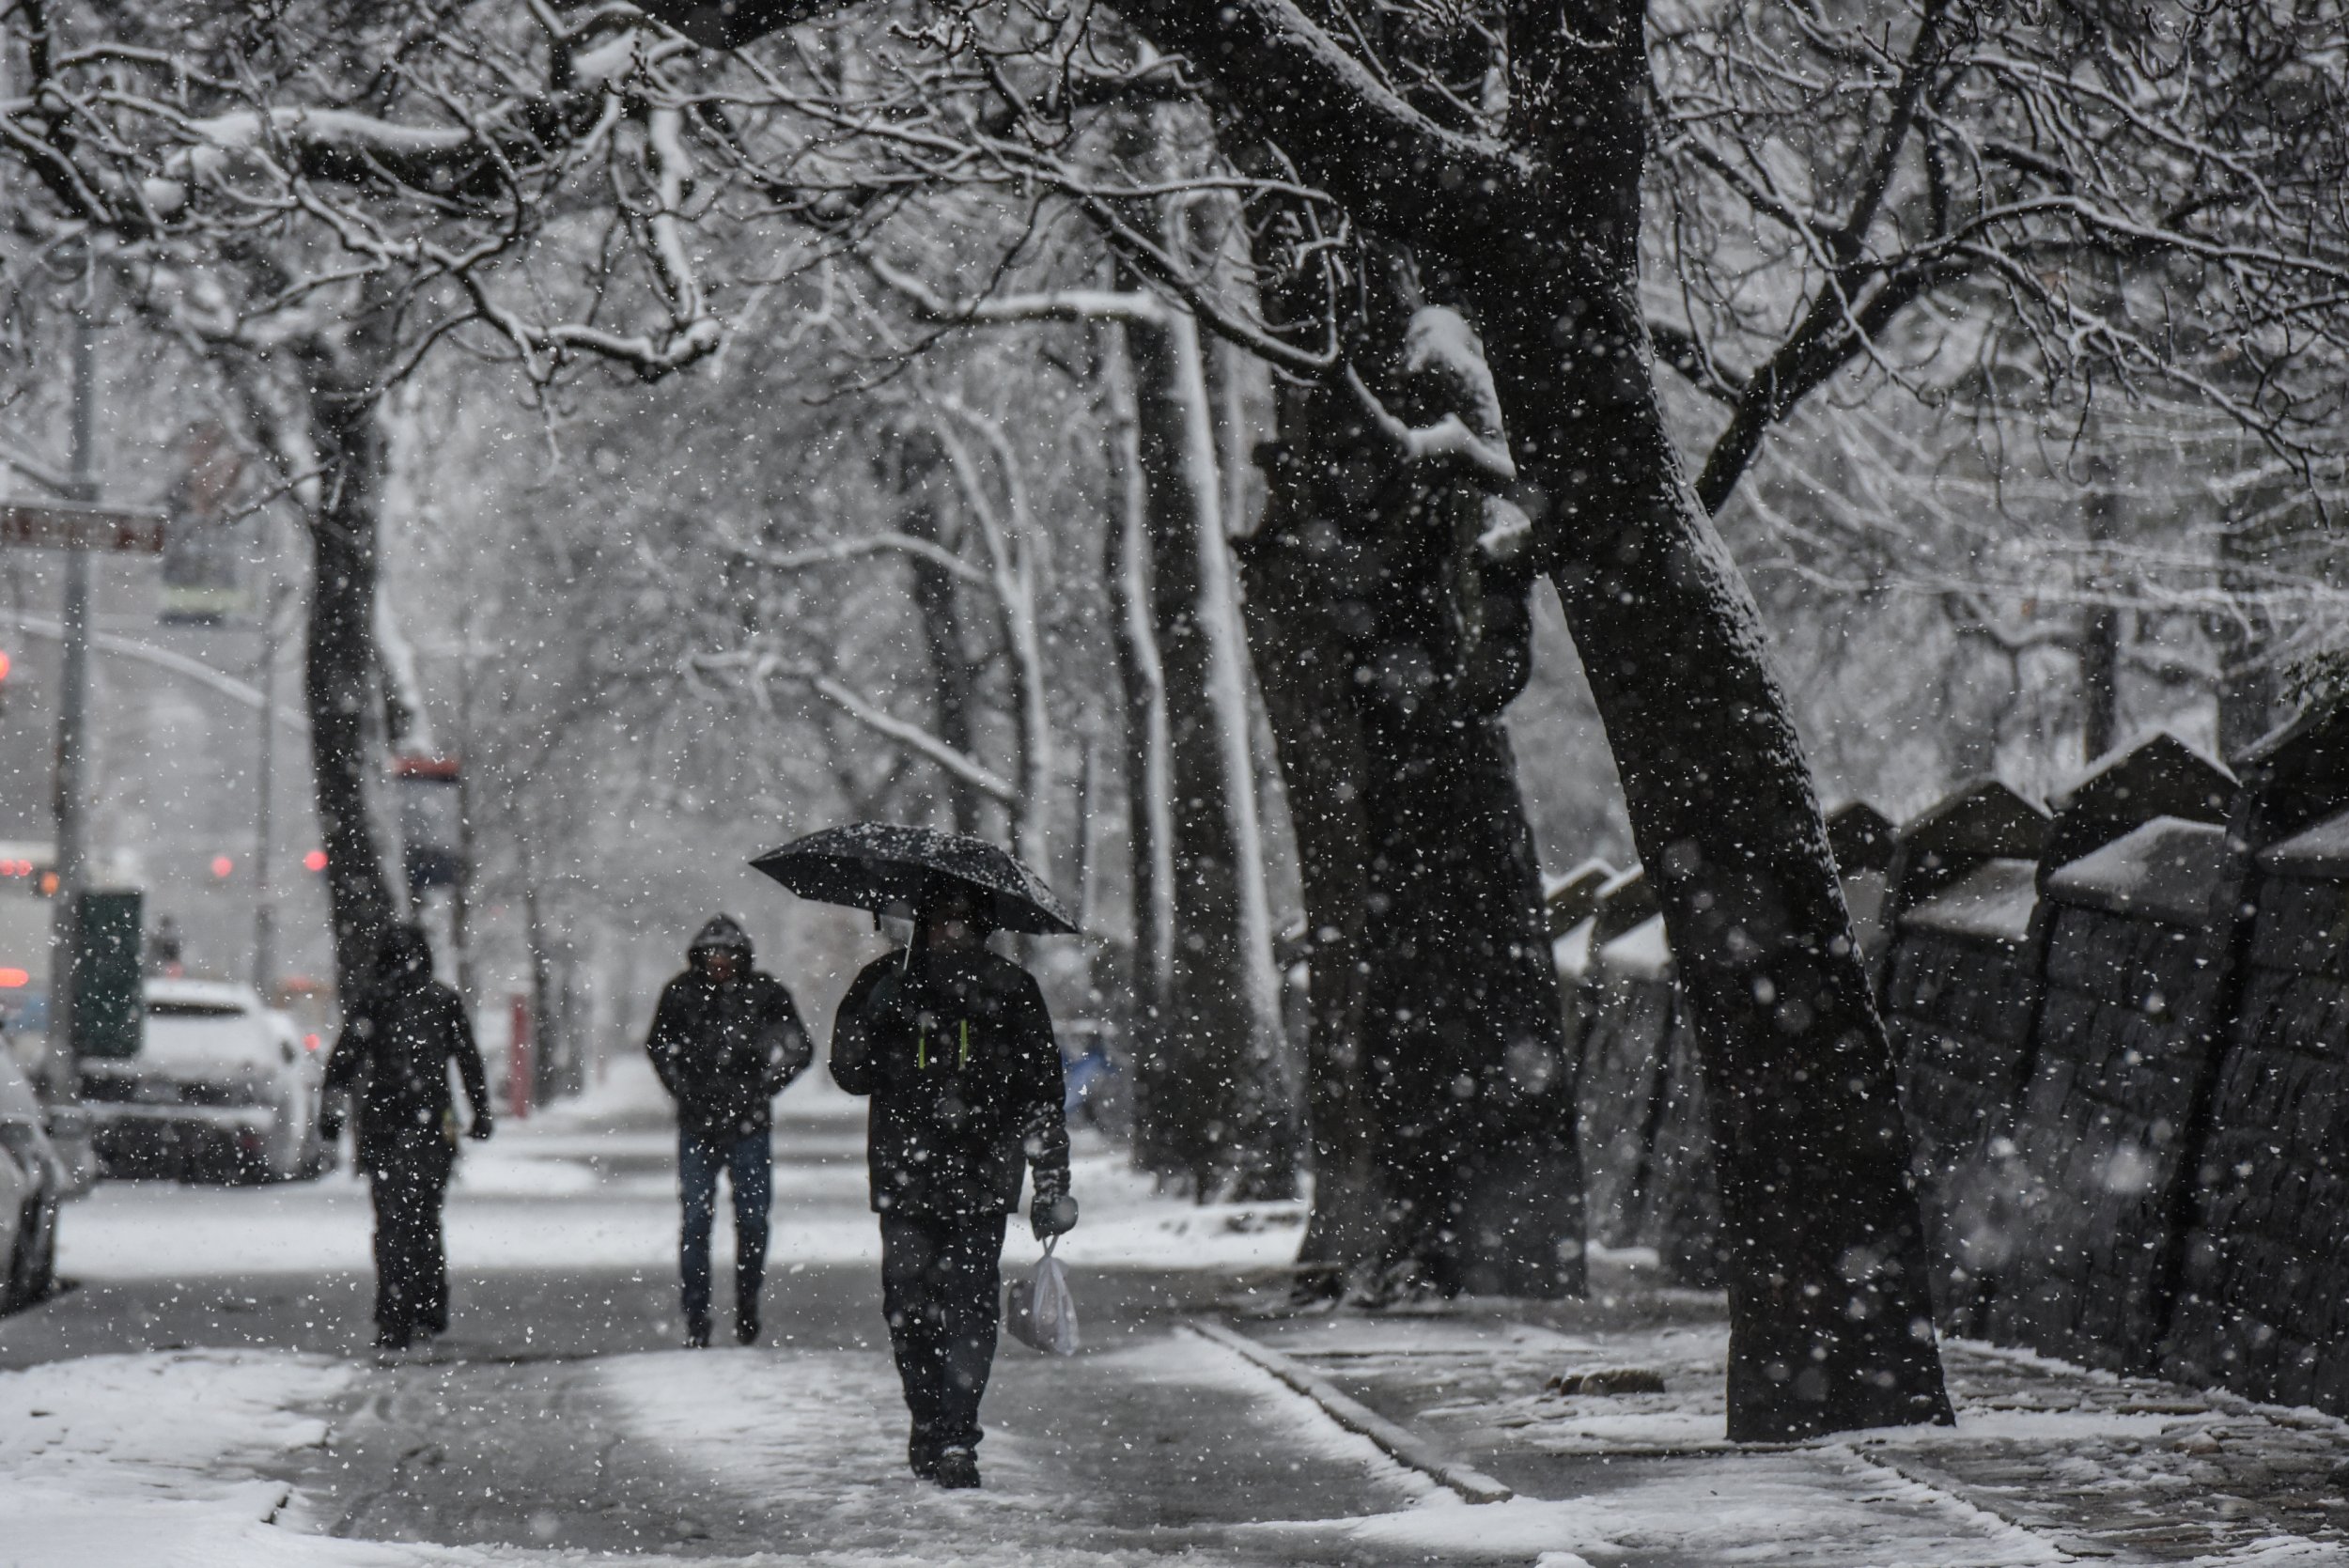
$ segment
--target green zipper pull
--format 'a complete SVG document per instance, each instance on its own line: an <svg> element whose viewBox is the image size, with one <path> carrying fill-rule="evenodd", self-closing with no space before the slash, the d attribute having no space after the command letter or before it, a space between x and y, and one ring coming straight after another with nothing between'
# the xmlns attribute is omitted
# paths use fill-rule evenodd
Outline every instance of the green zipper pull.
<svg viewBox="0 0 2349 1568"><path fill-rule="evenodd" d="M917 1070L926 1071L926 1026L919 1028L917 1035Z"/></svg>
<svg viewBox="0 0 2349 1568"><path fill-rule="evenodd" d="M967 1066L969 1062L969 1032L968 1019L964 1018L959 1022L959 1050L958 1066Z"/></svg>

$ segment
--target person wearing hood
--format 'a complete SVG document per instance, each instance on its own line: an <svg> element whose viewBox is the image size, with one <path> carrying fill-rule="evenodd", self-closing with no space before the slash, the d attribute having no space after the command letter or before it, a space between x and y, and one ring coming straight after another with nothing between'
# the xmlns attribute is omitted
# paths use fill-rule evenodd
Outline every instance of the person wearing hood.
<svg viewBox="0 0 2349 1568"><path fill-rule="evenodd" d="M1008 1217L1018 1206L1024 1172L1033 1170L1032 1229L1041 1241L1065 1234L1077 1222L1064 1111L1064 1070L1042 993L1029 972L985 947L993 924L970 889L949 881L935 891L921 908L911 946L876 960L858 974L838 1009L831 1053L831 1076L848 1094L867 1096L870 1203L880 1219L884 1312L911 1423L908 1460L915 1474L949 1488L977 1487L978 1415L998 1342L1001 1256Z"/></svg>
<svg viewBox="0 0 2349 1568"><path fill-rule="evenodd" d="M677 1107L682 1218L679 1250L682 1303L688 1346L706 1348L711 1335L711 1237L719 1173L728 1172L736 1231L736 1332L740 1344L756 1343L771 1196L772 1101L812 1061L813 1048L789 992L774 976L754 969L752 941L738 923L722 913L705 924L689 947L687 969L668 983L661 997L646 1045L653 1067Z"/></svg>
<svg viewBox="0 0 2349 1568"><path fill-rule="evenodd" d="M431 947L421 927L404 924L390 930L379 954L375 982L347 1020L328 1060L324 1089L349 1096L356 1112L356 1163L369 1176L375 1219L377 1345L385 1350L405 1350L414 1338L446 1331L448 1293L441 1210L457 1149L457 1120L448 1072L455 1063L471 1110L468 1136L486 1140L493 1131L487 1077L464 1005L454 990L434 979ZM339 1136L343 1111L337 1102L322 1117L321 1133L330 1140Z"/></svg>

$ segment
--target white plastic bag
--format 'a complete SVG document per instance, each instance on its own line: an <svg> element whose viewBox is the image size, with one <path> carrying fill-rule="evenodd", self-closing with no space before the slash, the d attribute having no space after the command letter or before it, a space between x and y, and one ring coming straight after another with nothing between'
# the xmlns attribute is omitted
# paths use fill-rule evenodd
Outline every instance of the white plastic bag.
<svg viewBox="0 0 2349 1568"><path fill-rule="evenodd" d="M1075 1304L1067 1283L1066 1269L1052 1255L1050 1242L1029 1279L1013 1281L1006 1289L1005 1317L1008 1329L1017 1340L1044 1354L1066 1357L1078 1353L1080 1342Z"/></svg>

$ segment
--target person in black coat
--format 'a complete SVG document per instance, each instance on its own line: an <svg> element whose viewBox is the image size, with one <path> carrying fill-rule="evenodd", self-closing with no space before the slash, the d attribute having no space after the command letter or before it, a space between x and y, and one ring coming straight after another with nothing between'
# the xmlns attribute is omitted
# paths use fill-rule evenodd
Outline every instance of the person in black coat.
<svg viewBox="0 0 2349 1568"><path fill-rule="evenodd" d="M1017 1208L1024 1171L1034 1171L1031 1225L1041 1239L1074 1227L1062 1063L1043 999L1033 976L983 945L991 928L968 891L949 882L922 909L911 948L879 959L861 971L838 1008L830 1067L836 1084L852 1094L867 1095L870 1204L879 1215L883 1247L883 1307L912 1425L908 1456L914 1473L950 1487L977 1486L978 1413L998 1340L1001 1254L1008 1215Z"/></svg>
<svg viewBox="0 0 2349 1568"><path fill-rule="evenodd" d="M752 942L739 924L722 913L705 924L689 948L688 966L662 991L646 1047L656 1072L677 1105L679 1131L681 1295L688 1346L707 1347L711 1332L710 1242L719 1173L728 1172L736 1228L736 1330L739 1343L755 1343L771 1203L771 1100L808 1066L814 1050L790 994L776 978L754 968Z"/></svg>
<svg viewBox="0 0 2349 1568"><path fill-rule="evenodd" d="M455 1062L471 1111L469 1137L487 1140L492 1132L487 1077L464 1005L454 990L433 979L430 943L419 926L402 924L389 932L380 954L375 984L345 1023L330 1056L323 1080L328 1091L342 1091L355 1103L357 1164L369 1176L375 1219L377 1345L387 1350L406 1349L415 1337L446 1331L448 1293L442 1225L443 1200L457 1149L457 1124L448 1069ZM339 1135L342 1117L338 1105L323 1113L321 1131L330 1140Z"/></svg>

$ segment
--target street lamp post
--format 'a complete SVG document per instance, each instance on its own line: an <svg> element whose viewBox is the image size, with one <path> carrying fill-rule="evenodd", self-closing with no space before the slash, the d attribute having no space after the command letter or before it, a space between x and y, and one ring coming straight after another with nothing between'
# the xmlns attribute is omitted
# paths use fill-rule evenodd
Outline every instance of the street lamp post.
<svg viewBox="0 0 2349 1568"><path fill-rule="evenodd" d="M53 915L46 1074L51 1094L64 1098L73 1093L73 1029L78 976L80 900L86 883L85 777L90 576L87 544L75 538L65 551L60 691L56 722L54 798L55 890ZM97 502L95 435L97 343L93 301L75 317L70 425L73 499L86 505Z"/></svg>

